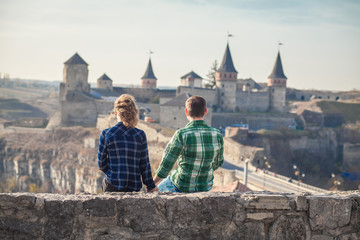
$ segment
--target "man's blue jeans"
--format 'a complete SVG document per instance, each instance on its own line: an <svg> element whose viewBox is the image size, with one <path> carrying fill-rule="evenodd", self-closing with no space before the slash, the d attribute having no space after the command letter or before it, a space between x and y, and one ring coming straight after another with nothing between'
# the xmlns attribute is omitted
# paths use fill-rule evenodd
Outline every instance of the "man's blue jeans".
<svg viewBox="0 0 360 240"><path fill-rule="evenodd" d="M168 177L162 180L158 186L159 190L159 192L181 192L172 182L170 176L168 176Z"/></svg>

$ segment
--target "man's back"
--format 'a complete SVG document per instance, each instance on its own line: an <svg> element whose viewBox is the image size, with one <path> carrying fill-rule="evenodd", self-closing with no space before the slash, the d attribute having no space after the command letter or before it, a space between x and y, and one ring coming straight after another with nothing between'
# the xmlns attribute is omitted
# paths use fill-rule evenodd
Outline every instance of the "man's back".
<svg viewBox="0 0 360 240"><path fill-rule="evenodd" d="M177 161L178 168L174 170L171 176L171 180L178 189L183 192L209 191L212 187L213 173L223 162L223 139L220 131L208 126L204 120L196 120L188 123L185 127L177 131L168 145L164 153L163 160L157 171L157 175L163 178L166 176L171 169L175 161Z"/></svg>

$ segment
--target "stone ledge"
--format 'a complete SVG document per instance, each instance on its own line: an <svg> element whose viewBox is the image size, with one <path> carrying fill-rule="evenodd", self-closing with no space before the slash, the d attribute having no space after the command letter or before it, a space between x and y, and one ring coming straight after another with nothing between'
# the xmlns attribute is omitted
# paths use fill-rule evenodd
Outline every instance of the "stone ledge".
<svg viewBox="0 0 360 240"><path fill-rule="evenodd" d="M15 238L26 239L107 239L111 238L138 239L265 239L324 239L354 237L360 237L358 231L360 224L360 191L352 192L338 192L332 195L285 194L261 192L235 193L195 193L191 194L129 193L88 194L63 195L59 194L0 193L0 239L11 239Z"/></svg>

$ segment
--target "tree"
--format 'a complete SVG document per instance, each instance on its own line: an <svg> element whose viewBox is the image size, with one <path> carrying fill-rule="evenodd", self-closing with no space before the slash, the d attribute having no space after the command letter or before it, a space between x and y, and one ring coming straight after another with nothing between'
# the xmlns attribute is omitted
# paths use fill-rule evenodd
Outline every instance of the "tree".
<svg viewBox="0 0 360 240"><path fill-rule="evenodd" d="M209 79L203 79L208 82L205 85L206 88L213 88L216 84L215 77L215 73L218 67L218 63L216 59L212 64L210 69L207 75L205 76Z"/></svg>

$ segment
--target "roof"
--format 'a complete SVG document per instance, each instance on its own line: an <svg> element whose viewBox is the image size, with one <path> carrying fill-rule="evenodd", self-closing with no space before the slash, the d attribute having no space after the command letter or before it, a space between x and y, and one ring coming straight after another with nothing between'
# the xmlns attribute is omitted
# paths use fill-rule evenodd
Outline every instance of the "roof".
<svg viewBox="0 0 360 240"><path fill-rule="evenodd" d="M177 96L171 100L161 105L162 106L184 106L185 108L185 103L188 98L192 96L192 95L188 93L184 93L182 94L181 94Z"/></svg>
<svg viewBox="0 0 360 240"><path fill-rule="evenodd" d="M201 77L197 74L194 72L192 71L188 73L181 77L181 79L191 78L198 79L202 79L202 77Z"/></svg>
<svg viewBox="0 0 360 240"><path fill-rule="evenodd" d="M105 73L97 80L107 80L112 81Z"/></svg>
<svg viewBox="0 0 360 240"><path fill-rule="evenodd" d="M119 97L120 95L119 93L115 91L111 91L107 89L93 88L91 88L91 95L95 96L96 95L97 97L98 93L101 97Z"/></svg>
<svg viewBox="0 0 360 240"><path fill-rule="evenodd" d="M287 79L287 78L284 74L281 60L280 53L281 52L278 52L277 59L276 59L274 67L272 72L269 76L268 78L272 79L277 78L282 78Z"/></svg>
<svg viewBox="0 0 360 240"><path fill-rule="evenodd" d="M157 80L157 79L154 74L152 67L151 58L149 58L149 60L147 68L144 75L141 79L153 79Z"/></svg>
<svg viewBox="0 0 360 240"><path fill-rule="evenodd" d="M237 73L237 72L234 66L231 55L229 47L229 46L228 42L227 44L224 56L223 57L222 63L220 65L217 71L218 72L233 72Z"/></svg>
<svg viewBox="0 0 360 240"><path fill-rule="evenodd" d="M239 79L240 83L243 84L247 84L249 82L253 82L254 86L254 88L259 89L259 90L264 88L251 78L247 78L249 79Z"/></svg>
<svg viewBox="0 0 360 240"><path fill-rule="evenodd" d="M75 53L71 58L64 63L65 64L69 65L72 64L79 64L88 65L80 56L78 53Z"/></svg>

